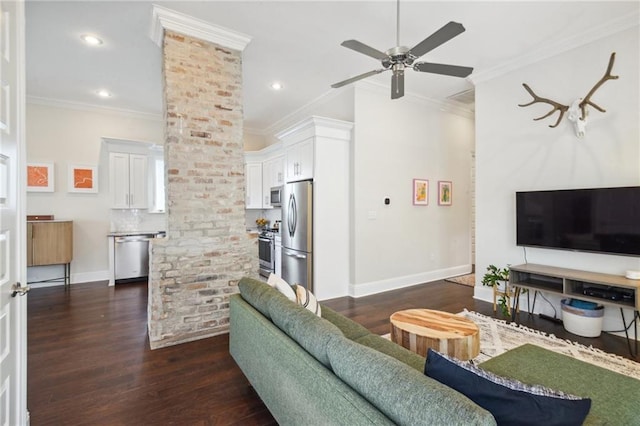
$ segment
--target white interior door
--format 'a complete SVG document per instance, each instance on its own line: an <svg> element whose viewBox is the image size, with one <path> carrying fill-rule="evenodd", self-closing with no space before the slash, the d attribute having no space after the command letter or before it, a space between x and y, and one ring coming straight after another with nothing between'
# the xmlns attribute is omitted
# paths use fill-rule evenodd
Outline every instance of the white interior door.
<svg viewBox="0 0 640 426"><path fill-rule="evenodd" d="M25 165L24 128L24 1L1 0L0 5L0 426L29 424L26 406L26 297L14 296L14 286L19 282L25 283L25 243L24 172Z"/></svg>

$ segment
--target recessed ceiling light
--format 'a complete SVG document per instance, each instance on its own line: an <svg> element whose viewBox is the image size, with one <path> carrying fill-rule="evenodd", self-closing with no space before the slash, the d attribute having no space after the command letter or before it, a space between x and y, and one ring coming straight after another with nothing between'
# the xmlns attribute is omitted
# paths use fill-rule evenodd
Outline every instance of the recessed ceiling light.
<svg viewBox="0 0 640 426"><path fill-rule="evenodd" d="M274 90L279 90L283 89L283 85L279 82L274 82L271 84L271 88Z"/></svg>
<svg viewBox="0 0 640 426"><path fill-rule="evenodd" d="M85 34L80 37L86 44L93 46L97 46L103 44L103 42L101 39L94 35L89 34Z"/></svg>
<svg viewBox="0 0 640 426"><path fill-rule="evenodd" d="M104 98L108 98L112 96L112 94L108 91L104 89L101 89L96 92L97 95Z"/></svg>

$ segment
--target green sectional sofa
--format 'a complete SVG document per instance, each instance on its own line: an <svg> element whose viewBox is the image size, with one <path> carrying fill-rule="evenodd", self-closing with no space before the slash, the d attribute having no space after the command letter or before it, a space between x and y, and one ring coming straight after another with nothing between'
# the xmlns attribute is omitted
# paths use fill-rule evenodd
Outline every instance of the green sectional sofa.
<svg viewBox="0 0 640 426"><path fill-rule="evenodd" d="M276 420L283 425L496 425L495 420L491 414L460 393L423 374L426 359L372 333L367 329L322 305L322 318L289 300L276 290L264 283L250 278L244 278L239 282L240 294L231 296L230 353ZM480 366L490 371L521 380L526 383L541 384L569 393L592 398L592 408L584 424L640 424L637 408L640 404L640 381L633 379L530 345L526 345L494 358ZM564 374L569 377L566 383L561 378Z"/></svg>

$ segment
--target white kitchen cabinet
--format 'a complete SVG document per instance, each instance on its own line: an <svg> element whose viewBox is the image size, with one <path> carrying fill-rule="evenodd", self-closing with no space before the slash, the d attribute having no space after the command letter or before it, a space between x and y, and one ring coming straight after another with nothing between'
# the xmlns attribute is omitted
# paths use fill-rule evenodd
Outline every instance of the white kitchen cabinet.
<svg viewBox="0 0 640 426"><path fill-rule="evenodd" d="M284 185L284 156L279 156L264 161L262 168L262 184L263 190L262 194L263 202L263 208L272 208L270 201L270 188Z"/></svg>
<svg viewBox="0 0 640 426"><path fill-rule="evenodd" d="M275 266L274 271L276 275L281 276L282 276L282 247L281 238L278 233L275 238L274 244L275 246Z"/></svg>
<svg viewBox="0 0 640 426"><path fill-rule="evenodd" d="M286 148L285 154L286 158L286 181L290 182L313 179L314 173L314 139L309 139L294 144Z"/></svg>
<svg viewBox="0 0 640 426"><path fill-rule="evenodd" d="M147 155L115 152L114 152L109 153L109 172L111 203L111 208L122 209L146 209L148 206L147 183L148 179L147 170Z"/></svg>
<svg viewBox="0 0 640 426"><path fill-rule="evenodd" d="M272 169L274 168L274 164L270 159L262 163L262 202L263 208L272 208L270 201L270 195L271 181Z"/></svg>
<svg viewBox="0 0 640 426"><path fill-rule="evenodd" d="M272 162L271 177L271 187L281 186L285 183L285 179L284 174L285 173L284 166L284 156L282 155L270 160Z"/></svg>
<svg viewBox="0 0 640 426"><path fill-rule="evenodd" d="M247 162L245 165L246 200L245 209L259 209L263 208L263 204L262 193L263 193L262 162Z"/></svg>

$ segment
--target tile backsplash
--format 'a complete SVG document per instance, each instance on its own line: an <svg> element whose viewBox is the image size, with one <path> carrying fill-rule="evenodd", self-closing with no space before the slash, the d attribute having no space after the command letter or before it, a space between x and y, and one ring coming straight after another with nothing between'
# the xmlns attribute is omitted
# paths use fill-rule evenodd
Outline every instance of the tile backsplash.
<svg viewBox="0 0 640 426"><path fill-rule="evenodd" d="M261 217L266 218L269 222L269 227L273 227L276 220L281 220L281 208L275 208L271 209L249 209L245 210L246 214L245 219L247 229L250 230L256 229L257 227L255 220Z"/></svg>
<svg viewBox="0 0 640 426"><path fill-rule="evenodd" d="M166 231L166 214L162 213L149 213L145 210L137 209L111 209L110 222L110 231L113 232L141 231L145 232Z"/></svg>

